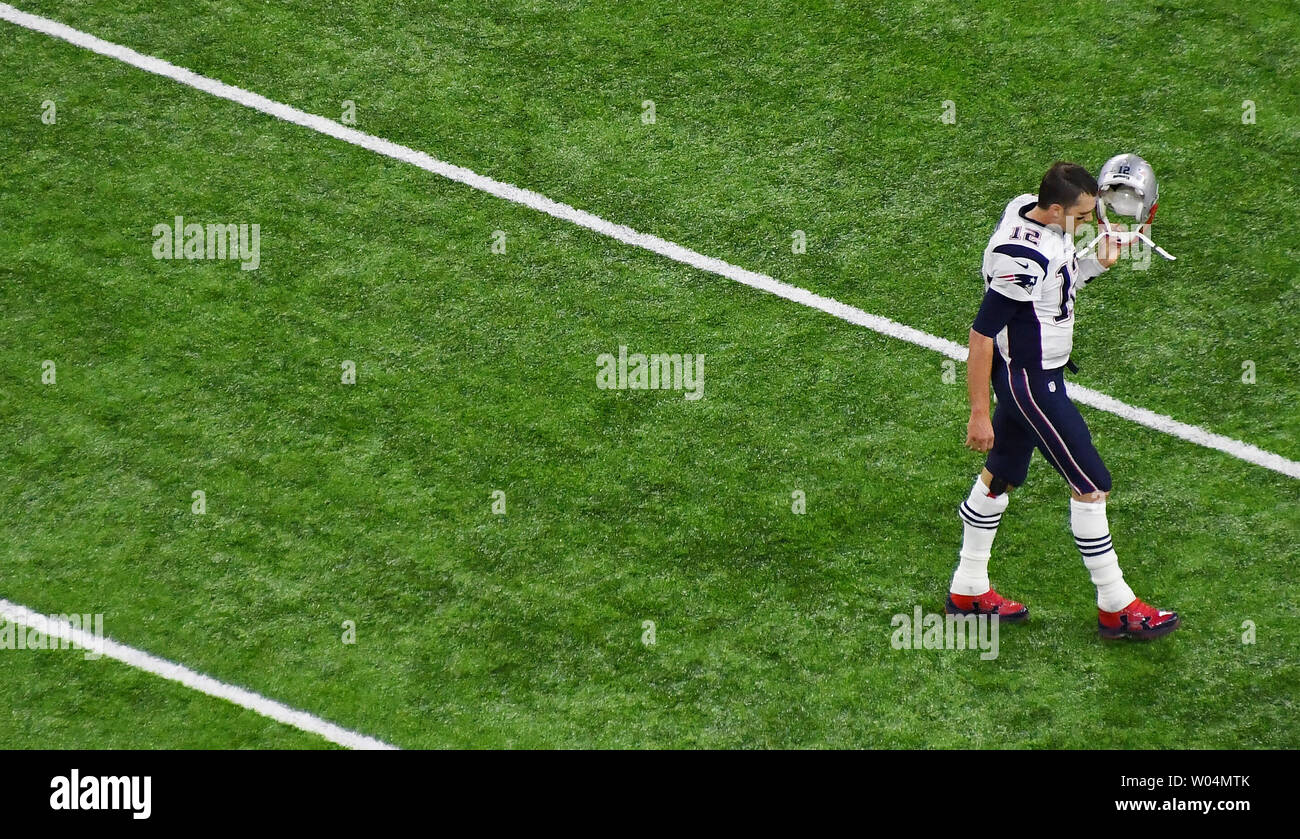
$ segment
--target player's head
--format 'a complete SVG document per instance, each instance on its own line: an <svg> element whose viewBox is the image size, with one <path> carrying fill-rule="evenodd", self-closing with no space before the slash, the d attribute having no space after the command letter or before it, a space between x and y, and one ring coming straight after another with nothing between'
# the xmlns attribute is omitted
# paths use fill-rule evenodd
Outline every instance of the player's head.
<svg viewBox="0 0 1300 839"><path fill-rule="evenodd" d="M1093 220L1097 200L1098 182L1088 170L1078 164L1058 161L1052 165L1042 179L1038 193L1037 209L1046 217L1047 223L1059 226L1068 233Z"/></svg>

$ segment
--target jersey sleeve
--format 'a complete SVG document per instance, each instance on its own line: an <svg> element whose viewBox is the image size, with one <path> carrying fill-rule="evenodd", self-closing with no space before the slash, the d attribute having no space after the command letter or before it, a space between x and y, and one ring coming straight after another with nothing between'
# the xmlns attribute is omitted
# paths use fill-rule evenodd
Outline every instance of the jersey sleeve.
<svg viewBox="0 0 1300 839"><path fill-rule="evenodd" d="M1107 270L1097 259L1095 256L1090 256L1078 261L1078 274L1082 283L1086 284Z"/></svg>
<svg viewBox="0 0 1300 839"><path fill-rule="evenodd" d="M1025 300L1016 300L990 287L986 292L979 311L972 326L973 330L987 337L994 338L1006 327L1018 311L1026 307L1032 308L1032 302Z"/></svg>
<svg viewBox="0 0 1300 839"><path fill-rule="evenodd" d="M1049 259L1036 249L1022 244L1003 243L994 247L989 253L984 268L991 289L1015 301L1031 301L1041 298L1041 289L1049 268Z"/></svg>

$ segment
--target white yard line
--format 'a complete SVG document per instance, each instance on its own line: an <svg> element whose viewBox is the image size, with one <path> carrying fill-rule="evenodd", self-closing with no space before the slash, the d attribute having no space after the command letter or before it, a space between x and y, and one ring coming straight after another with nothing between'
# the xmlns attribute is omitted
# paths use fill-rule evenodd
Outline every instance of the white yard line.
<svg viewBox="0 0 1300 839"><path fill-rule="evenodd" d="M967 349L959 344L712 257L649 234L642 233L532 192L479 174L415 150L215 80L48 19L26 13L0 3L0 19L40 32L202 91L406 163L662 256L819 310L846 321L937 352L958 361L966 361ZM1300 478L1300 463L1248 444L1121 401L1081 385L1067 384L1069 395L1076 401L1185 440L1295 478Z"/></svg>
<svg viewBox="0 0 1300 839"><path fill-rule="evenodd" d="M92 654L99 654L183 685L213 697L220 698L297 729L318 735L336 744L353 749L392 749L397 748L379 740L343 728L304 711L297 710L240 687L228 684L108 638L101 638L56 616L46 616L4 599L0 599L0 617L9 622L37 630L48 638L64 640Z"/></svg>

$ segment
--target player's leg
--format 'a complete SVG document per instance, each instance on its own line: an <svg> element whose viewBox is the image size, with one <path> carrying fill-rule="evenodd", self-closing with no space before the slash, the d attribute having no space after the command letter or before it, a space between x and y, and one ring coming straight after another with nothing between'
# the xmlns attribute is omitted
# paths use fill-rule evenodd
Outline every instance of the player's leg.
<svg viewBox="0 0 1300 839"><path fill-rule="evenodd" d="M1076 544L1097 591L1099 633L1106 639L1136 638L1141 639L1160 637L1177 629L1180 623L1178 613L1152 607L1138 598L1123 577L1109 531L1106 509L1109 489L1088 495L1071 494L1071 525Z"/></svg>
<svg viewBox="0 0 1300 839"><path fill-rule="evenodd" d="M987 568L992 547L1003 513L1008 506L1010 485L997 479L986 467L976 479L966 499L958 507L958 515L963 523L963 540L959 555L959 563L952 579L949 593L965 596L981 595L990 590ZM996 482L1000 491L994 491L993 487Z"/></svg>
<svg viewBox="0 0 1300 839"><path fill-rule="evenodd" d="M952 578L946 610L953 614L975 614L996 612L1001 620L1015 622L1027 619L1029 610L1022 604L1006 600L993 589L989 581L988 568L992 547L1001 518L1009 503L1009 490L1024 483L1036 439L1017 415L1009 396L1003 396L1006 378L1005 367L994 366L994 386L998 399L992 422L994 431L994 445L966 500L957 509L963 525L963 540L959 555L959 563Z"/></svg>
<svg viewBox="0 0 1300 839"><path fill-rule="evenodd" d="M1180 621L1176 613L1154 609L1137 598L1123 576L1110 534L1106 512L1106 502L1112 487L1111 477L1094 445L1085 421L1074 404L1066 397L1063 377L1058 374L1035 381L1026 376L1012 382L1013 396L1021 401L1038 436L1039 447L1071 486L1071 526L1078 550L1096 588L1099 614L1099 632L1106 638L1157 638L1176 629Z"/></svg>

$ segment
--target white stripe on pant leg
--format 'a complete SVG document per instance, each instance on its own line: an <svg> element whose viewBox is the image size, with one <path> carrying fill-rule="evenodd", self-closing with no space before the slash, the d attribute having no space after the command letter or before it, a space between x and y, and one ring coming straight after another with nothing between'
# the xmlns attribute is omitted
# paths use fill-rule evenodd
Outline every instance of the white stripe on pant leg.
<svg viewBox="0 0 1300 839"><path fill-rule="evenodd" d="M1077 493L1082 494L1058 460L1040 431L1034 424L1021 404L1015 391L1015 386L1008 366L1008 386L1014 401L1033 431L1043 445L1043 451L1055 466L1072 490Z"/></svg>
<svg viewBox="0 0 1300 839"><path fill-rule="evenodd" d="M1074 459L1070 449L1045 413L1037 405L1032 393L1032 388L1028 378L1027 370L1022 370L1024 374L1027 396L1031 404L1060 444L1066 455L1084 480L1093 489L1090 491L1100 491L1086 471Z"/></svg>

